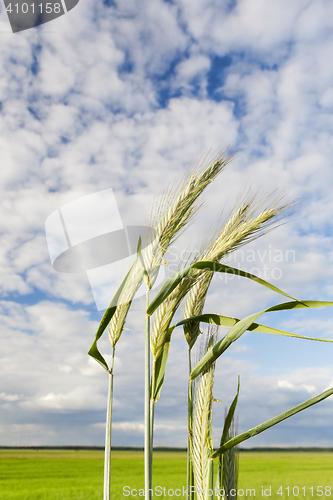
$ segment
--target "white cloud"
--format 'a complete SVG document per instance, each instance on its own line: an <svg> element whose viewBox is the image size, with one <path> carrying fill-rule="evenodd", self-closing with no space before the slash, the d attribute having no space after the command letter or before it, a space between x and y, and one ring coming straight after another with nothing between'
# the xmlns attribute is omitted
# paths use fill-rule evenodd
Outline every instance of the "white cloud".
<svg viewBox="0 0 333 500"><path fill-rule="evenodd" d="M181 90L184 95L190 95L193 91L194 86L200 87L197 92L199 96L205 97L207 93L206 91L207 81L207 73L212 65L209 58L201 54L197 54L194 52L190 57L178 64L175 70L175 76L171 83L172 87L175 91Z"/></svg>
<svg viewBox="0 0 333 500"><path fill-rule="evenodd" d="M72 410L90 410L91 408L104 410L105 404L105 400L104 395L96 393L96 387L87 385L75 387L75 389L66 393L55 393L51 392L25 403L22 403L21 406L23 409L29 407L35 410L41 409L62 410L60 411Z"/></svg>
<svg viewBox="0 0 333 500"><path fill-rule="evenodd" d="M22 394L21 396L17 394L8 394L4 392L0 393L0 399L8 402L12 402L20 400L22 398Z"/></svg>
<svg viewBox="0 0 333 500"><path fill-rule="evenodd" d="M278 383L278 387L283 389L283 388L296 390L300 390L304 389L311 395L315 393L316 389L316 387L312 385L302 384L299 386L298 387L294 385L294 384L287 380L279 380Z"/></svg>
<svg viewBox="0 0 333 500"><path fill-rule="evenodd" d="M200 0L171 3L157 0L138 3L128 0L111 9L90 1L81 2L70 13L39 29L4 37L1 46L0 98L2 105L0 120L1 141L0 266L2 301L0 404L6 420L17 422L0 430L10 443L102 442L104 413L107 379L101 367L86 355L98 325L89 316L95 306L85 275L58 274L51 268L44 237L44 220L55 208L84 195L112 186L125 224L143 224L152 199L202 153L230 143L242 153L207 191L207 205L183 239L176 243L177 253L209 231L224 205L226 214L241 190L251 185L268 193L277 187L290 189L290 197L303 197L293 221L250 245L256 260L237 260L243 269L263 271L267 265L267 279L296 297L331 299L332 240L331 236L332 202L332 67L329 63L332 50L332 6L330 1L289 2L239 1L230 10L227 3ZM227 403L233 397L238 373L243 377L240 411L246 417L240 424L244 430L326 388L333 376L329 365L313 370L298 359L292 369L280 352L264 353L257 336L244 336L217 368L217 390ZM132 330L123 334L116 351L115 443L126 444L126 434L141 444L143 378L142 301L137 301L127 322ZM156 444L186 444L186 352L181 331L174 333L166 382L156 410ZM242 317L281 298L249 281L215 279L205 310ZM299 319L282 319L278 327L307 334L332 336L329 316L319 318L308 311ZM230 66L216 73L221 101L217 103L208 96L207 84L215 56L230 55ZM331 400L309 413L317 416L315 440L322 441ZM264 443L285 443L284 433L277 430L255 442ZM73 429L70 415L86 416L85 431ZM295 443L305 443L308 439L291 424ZM266 249L282 251L283 261L276 262ZM2 8L0 30L8 31L8 21ZM109 361L110 348L107 338L100 343ZM311 416L299 419L304 430L312 424ZM217 421L223 422L224 404L216 409ZM295 251L295 261L285 259L287 250ZM281 269L281 278L274 279L274 268ZM289 356L299 354L294 343Z"/></svg>
<svg viewBox="0 0 333 500"><path fill-rule="evenodd" d="M127 433L133 433L144 434L144 430L145 428L143 423L135 422L113 422L113 428L115 431L119 431ZM186 432L186 426L181 426L177 423L173 425L156 424L154 428L157 432L161 430L166 433L172 433L176 431L183 430L181 431ZM99 428L105 430L105 423L98 423L93 425L94 427Z"/></svg>

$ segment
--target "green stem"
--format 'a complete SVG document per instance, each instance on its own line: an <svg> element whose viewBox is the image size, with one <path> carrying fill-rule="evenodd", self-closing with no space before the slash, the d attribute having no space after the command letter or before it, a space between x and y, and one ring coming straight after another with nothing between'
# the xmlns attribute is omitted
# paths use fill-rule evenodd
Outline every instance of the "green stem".
<svg viewBox="0 0 333 500"><path fill-rule="evenodd" d="M154 398L155 386L155 378L156 362L155 357L153 361L152 372L151 382L150 393L150 464L151 482L152 485L152 475L153 455L153 449L154 427L154 416L155 402Z"/></svg>
<svg viewBox="0 0 333 500"><path fill-rule="evenodd" d="M106 426L105 443L105 449L104 472L104 493L103 500L111 500L111 439L112 417L113 390L113 371L115 351L115 345L112 348L112 358L110 370L109 375L108 394L107 407Z"/></svg>
<svg viewBox="0 0 333 500"><path fill-rule="evenodd" d="M194 491L191 490L191 488L194 484L193 470L193 466L191 454L192 446L193 419L193 381L189 379L188 386L188 436L187 459L187 482L188 500L194 500ZM189 375L192 371L191 360L191 348L189 348L188 353Z"/></svg>
<svg viewBox="0 0 333 500"><path fill-rule="evenodd" d="M218 493L219 493L222 488L222 463L223 455L220 455L219 458L217 474L217 481L216 481ZM219 500L222 500L222 495L219 494L217 495Z"/></svg>
<svg viewBox="0 0 333 500"><path fill-rule="evenodd" d="M145 417L145 437L144 456L145 478L145 500L151 500L152 487L151 458L151 429L150 406L150 317L146 314L145 321ZM147 309L149 305L149 292L147 289Z"/></svg>
<svg viewBox="0 0 333 500"><path fill-rule="evenodd" d="M152 474L153 456L153 438L154 418L154 413L155 401L151 400L150 403L150 487L152 487Z"/></svg>

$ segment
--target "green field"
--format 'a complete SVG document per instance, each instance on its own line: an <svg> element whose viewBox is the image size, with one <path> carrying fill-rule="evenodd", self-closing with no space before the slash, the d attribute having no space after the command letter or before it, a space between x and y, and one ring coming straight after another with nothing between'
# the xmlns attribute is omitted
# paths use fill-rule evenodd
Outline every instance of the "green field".
<svg viewBox="0 0 333 500"><path fill-rule="evenodd" d="M103 464L103 452L96 450L0 450L0 500L102 500ZM323 497L323 499L333 498L333 452L240 452L239 498L255 498L261 498L283 499L292 498L307 499ZM159 451L154 453L154 487L162 487L155 492L161 492L161 496L153 495L164 500L171 498L186 498L182 495L186 482L186 457L184 452L163 452ZM112 462L112 500L133 499L133 495L125 496L124 491L143 489L143 453L139 451L114 451ZM267 495L263 495L263 488ZM268 493L271 486L271 495Z"/></svg>

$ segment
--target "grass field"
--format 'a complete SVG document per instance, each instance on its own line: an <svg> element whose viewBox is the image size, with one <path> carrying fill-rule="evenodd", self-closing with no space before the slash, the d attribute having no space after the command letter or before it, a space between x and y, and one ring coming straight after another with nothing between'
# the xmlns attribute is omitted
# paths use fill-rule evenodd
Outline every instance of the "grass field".
<svg viewBox="0 0 333 500"><path fill-rule="evenodd" d="M0 500L102 500L103 466L103 451L94 450L0 450ZM240 452L239 498L281 499L294 498L304 499L333 498L333 452ZM154 452L154 487L159 486L163 489L154 490L161 496L153 496L162 499L177 498L176 493L185 499L182 488L186 486L186 457L184 452L159 452ZM143 487L143 453L139 451L114 451L112 462L112 500L133 499L135 495L124 495L129 489L138 490Z"/></svg>

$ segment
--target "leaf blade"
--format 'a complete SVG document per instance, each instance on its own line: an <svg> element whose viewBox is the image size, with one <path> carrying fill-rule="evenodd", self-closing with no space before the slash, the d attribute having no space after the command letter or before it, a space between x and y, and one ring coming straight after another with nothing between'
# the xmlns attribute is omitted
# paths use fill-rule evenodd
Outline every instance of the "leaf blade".
<svg viewBox="0 0 333 500"><path fill-rule="evenodd" d="M197 269L204 269L209 270L215 272L222 272L248 278L270 289L271 290L276 292L282 295L297 301L297 299L290 295L282 291L282 290L266 281L255 275L241 270L241 269L231 267L220 263L208 261L201 261L191 266Z"/></svg>
<svg viewBox="0 0 333 500"><path fill-rule="evenodd" d="M194 322L201 322L210 324L214 324L220 326L232 327L241 320L237 318L221 315L208 313L200 315L191 317L181 321L170 327L168 331L173 331L176 327L181 326L187 323ZM261 333L271 334L290 337L323 342L333 343L333 339L328 339L312 337L305 336L296 334L257 323L253 323L247 330L250 331Z"/></svg>
<svg viewBox="0 0 333 500"><path fill-rule="evenodd" d="M239 269L212 261L199 261L176 273L172 277L167 280L154 298L147 309L147 314L151 316L159 306L172 292L181 281L188 274L191 269L197 269L215 272L222 272L236 275L248 278L282 295L297 301L297 299L288 294L266 281L253 274L243 271Z"/></svg>
<svg viewBox="0 0 333 500"><path fill-rule="evenodd" d="M153 393L152 395L154 403L159 400L161 391L164 381L165 374L168 357L169 353L170 341L170 334L167 339L164 340L162 351L160 355L155 362L155 370L152 376L155 380L152 380Z"/></svg>
<svg viewBox="0 0 333 500"><path fill-rule="evenodd" d="M218 449L212 454L211 458L215 458L219 456L229 449L254 436L257 435L271 427L312 406L320 402L333 394L333 387L316 396L307 400L299 405L288 410L266 421L243 433L236 436L230 440L225 443Z"/></svg>
<svg viewBox="0 0 333 500"><path fill-rule="evenodd" d="M190 266L176 273L170 278L166 281L152 301L147 309L147 315L152 315L155 311L161 304L172 292L178 285L184 277L188 274L192 267Z"/></svg>
<svg viewBox="0 0 333 500"><path fill-rule="evenodd" d="M239 395L240 383L240 379L238 376L238 381L237 392L235 397L230 406L224 425L221 438L220 445L221 446L225 443L234 415L238 400Z"/></svg>
<svg viewBox="0 0 333 500"><path fill-rule="evenodd" d="M207 352L192 371L190 377L192 380L198 376L204 369L209 367L230 345L243 335L243 334L255 321L259 316L266 312L280 311L285 310L305 308L311 308L333 306L333 302L323 301L294 301L292 302L282 303L252 314L244 318L234 325L223 339L213 346Z"/></svg>
<svg viewBox="0 0 333 500"><path fill-rule="evenodd" d="M96 344L103 334L114 314L116 310L118 301L120 297L123 290L129 281L137 263L140 256L141 250L141 238L139 237L138 245L137 250L137 257L135 261L130 268L117 290L104 314L95 335L95 338L88 352L88 354L98 362L105 369L110 373L110 370L106 361L100 352Z"/></svg>

